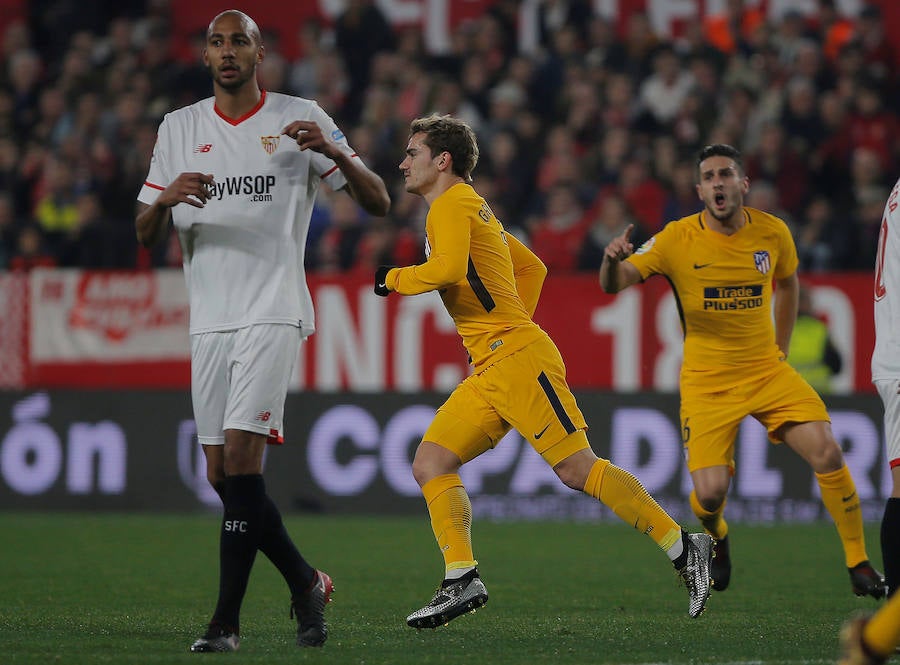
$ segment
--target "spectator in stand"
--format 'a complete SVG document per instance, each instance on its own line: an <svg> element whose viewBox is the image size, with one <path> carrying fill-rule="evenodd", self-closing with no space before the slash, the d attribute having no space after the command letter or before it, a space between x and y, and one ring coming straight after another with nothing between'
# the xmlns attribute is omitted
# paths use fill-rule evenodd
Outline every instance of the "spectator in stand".
<svg viewBox="0 0 900 665"><path fill-rule="evenodd" d="M534 174L525 160L521 159L515 134L510 131L502 131L495 134L489 141L480 171L490 175L493 179L495 188L491 200L496 208L506 210L506 215L501 219L508 220L507 224L514 224L521 218L525 208L526 195L533 189Z"/></svg>
<svg viewBox="0 0 900 665"><path fill-rule="evenodd" d="M881 168L887 172L893 172L900 147L900 130L896 113L884 107L881 91L878 82L870 77L863 77L858 82L855 99L855 105L848 120L848 126L851 149L866 148L875 151L878 155Z"/></svg>
<svg viewBox="0 0 900 665"><path fill-rule="evenodd" d="M36 267L53 267L57 265L57 261L51 252L47 250L43 234L39 225L29 221L19 229L16 239L15 249L9 260L9 269L16 272L27 272Z"/></svg>
<svg viewBox="0 0 900 665"><path fill-rule="evenodd" d="M579 254L584 242L586 230L585 223L585 210L574 185L560 183L553 186L548 192L546 198L546 209L544 215L530 224L531 249L542 260L550 274L560 274L573 271L577 268Z"/></svg>
<svg viewBox="0 0 900 665"><path fill-rule="evenodd" d="M694 177L694 165L689 161L682 160L675 165L672 171L672 176L669 189L664 203L662 219L664 223L681 218L700 211L702 207L702 203L697 196Z"/></svg>
<svg viewBox="0 0 900 665"><path fill-rule="evenodd" d="M726 0L723 13L708 15L703 22L705 35L708 41L720 51L729 55L740 53L746 55L751 50L748 44L754 33L766 20L762 12L758 7L751 7L742 0Z"/></svg>
<svg viewBox="0 0 900 665"><path fill-rule="evenodd" d="M4 193L0 193L0 270L4 270L8 269L11 257L15 250L16 238L18 230L17 218L12 197L8 194Z"/></svg>
<svg viewBox="0 0 900 665"><path fill-rule="evenodd" d="M832 390L832 378L841 371L843 364L843 357L832 340L827 322L821 319L813 309L813 301L811 288L802 282L799 289L797 318L790 339L790 353L789 362L806 381L821 395L831 394Z"/></svg>
<svg viewBox="0 0 900 665"><path fill-rule="evenodd" d="M444 115L450 115L464 121L477 132L481 131L484 119L475 105L465 98L462 87L458 81L444 76L439 76L434 83L432 94L429 106L431 111Z"/></svg>
<svg viewBox="0 0 900 665"><path fill-rule="evenodd" d="M629 225L633 225L634 229L632 237L635 243L642 243L647 236L631 213L627 204L622 196L614 190L607 190L606 194L601 195L589 213L589 222L582 247L579 253L577 269L587 271L599 270L602 263L605 248L614 238L622 234ZM698 198L694 191L694 199Z"/></svg>
<svg viewBox="0 0 900 665"><path fill-rule="evenodd" d="M122 225L118 230L102 217L101 203L97 195L91 191L80 195L76 200L77 222L59 239L56 253L60 267L97 269L108 268L120 268L134 265L135 249L131 229ZM127 230L128 244L124 242L124 235Z"/></svg>
<svg viewBox="0 0 900 665"><path fill-rule="evenodd" d="M842 48L852 39L855 29L853 22L840 14L835 0L818 0L818 9L811 15L813 18L812 31L818 38L822 46L822 52L829 62L835 62Z"/></svg>
<svg viewBox="0 0 900 665"><path fill-rule="evenodd" d="M667 130L678 113L681 106L694 87L694 76L683 68L675 51L670 45L664 44L658 48L653 58L653 74L644 80L639 89L639 96L643 110L642 125L649 126L651 133L661 133Z"/></svg>
<svg viewBox="0 0 900 665"><path fill-rule="evenodd" d="M34 219L40 227L51 251L59 247L63 236L74 228L78 224L77 194L72 166L55 156L51 156L45 161L42 182L38 186L41 193L34 210Z"/></svg>
<svg viewBox="0 0 900 665"><path fill-rule="evenodd" d="M810 185L810 176L807 165L801 154L787 143L784 128L776 122L769 122L763 128L757 149L750 152L746 160L746 174L754 182L767 181L776 187L780 206L793 218L798 217L806 201Z"/></svg>
<svg viewBox="0 0 900 665"><path fill-rule="evenodd" d="M336 19L334 29L336 50L342 58L349 78L349 88L343 111L349 121L356 122L362 109L365 92L370 80L370 64L376 53L393 50L395 40L391 27L382 11L373 0L349 0L345 4L345 9Z"/></svg>
<svg viewBox="0 0 900 665"><path fill-rule="evenodd" d="M625 74L611 73L606 79L603 91L603 98L604 102L601 106L600 129L620 128L627 129L631 127L639 111L639 104L636 100L633 80Z"/></svg>
<svg viewBox="0 0 900 665"><path fill-rule="evenodd" d="M325 272L339 273L348 271L356 262L357 250L365 231L365 218L355 201L345 196L333 196L330 201L330 222L328 227L319 239L316 251L319 269Z"/></svg>
<svg viewBox="0 0 900 665"><path fill-rule="evenodd" d="M882 220L882 214L888 191L886 187L877 185L858 188L855 207L852 213L850 224L850 233L842 264L844 268L852 270L863 270L868 266L874 265L877 251L877 242Z"/></svg>
<svg viewBox="0 0 900 665"><path fill-rule="evenodd" d="M835 217L832 203L825 195L817 194L812 199L793 230L800 263L799 269L801 273L820 272L834 269L837 252L836 246L841 242L839 232L846 225L839 222Z"/></svg>
<svg viewBox="0 0 900 665"><path fill-rule="evenodd" d="M623 42L622 71L636 81L642 81L652 72L652 60L654 52L660 44L660 40L654 31L646 12L635 12L628 15Z"/></svg>
<svg viewBox="0 0 900 665"><path fill-rule="evenodd" d="M896 48L888 36L879 7L873 3L866 3L861 9L856 24L856 33L854 38L859 44L862 50L862 55L867 71L882 84L882 90L887 91L897 81L896 71Z"/></svg>
<svg viewBox="0 0 900 665"><path fill-rule="evenodd" d="M632 136L630 131L624 127L613 126L607 129L598 145L594 146L585 159L589 170L593 175L592 181L599 187L618 184L619 175L632 147Z"/></svg>
<svg viewBox="0 0 900 665"><path fill-rule="evenodd" d="M788 142L789 149L795 152L802 158L810 154L823 140L825 132L818 110L817 104L816 91L812 81L804 77L796 76L789 81L786 90L786 97L779 123L783 130Z"/></svg>
<svg viewBox="0 0 900 665"><path fill-rule="evenodd" d="M651 177L646 160L636 156L631 156L623 165L618 182L618 190L641 227L651 234L661 229L664 223L663 214L666 192L660 183Z"/></svg>

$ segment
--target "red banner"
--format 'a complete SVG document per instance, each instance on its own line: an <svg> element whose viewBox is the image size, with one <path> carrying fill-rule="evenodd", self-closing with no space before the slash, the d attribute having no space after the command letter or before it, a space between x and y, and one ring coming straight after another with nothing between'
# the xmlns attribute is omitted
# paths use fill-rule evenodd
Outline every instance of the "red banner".
<svg viewBox="0 0 900 665"><path fill-rule="evenodd" d="M143 273L94 273L82 271L39 270L32 273L28 288L29 316L18 345L7 338L0 351L8 356L28 357L22 387L188 388L189 384L189 343L187 333L187 298L180 271L171 270ZM315 304L317 332L303 345L293 384L294 389L355 392L449 390L468 374L467 355L436 293L412 297L378 298L368 278L350 277L310 279ZM593 273L548 278L535 318L557 343L567 364L570 383L574 389L595 389L676 391L681 360L682 333L675 300L667 281L658 277L613 297L603 293ZM834 380L834 393L872 392L868 367L874 339L870 274L859 273L804 276L811 288L814 309L829 325L836 345L843 355L843 370Z"/></svg>

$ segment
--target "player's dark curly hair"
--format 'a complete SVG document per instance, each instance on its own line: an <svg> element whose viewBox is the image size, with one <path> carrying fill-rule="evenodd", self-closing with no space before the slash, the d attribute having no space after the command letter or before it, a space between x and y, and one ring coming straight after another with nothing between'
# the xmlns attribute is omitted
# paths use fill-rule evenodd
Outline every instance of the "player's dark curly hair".
<svg viewBox="0 0 900 665"><path fill-rule="evenodd" d="M443 152L448 152L452 159L452 172L468 182L472 179L471 174L477 163L479 156L479 150L476 137L471 127L462 120L446 115L433 114L429 116L413 120L410 125L410 134L425 133L424 144L428 146L433 156L438 155Z"/></svg>
<svg viewBox="0 0 900 665"><path fill-rule="evenodd" d="M741 152L733 146L726 144L712 144L706 146L699 151L697 158L696 165L699 172L699 167L702 162L707 159L714 156L722 156L732 159L738 167L740 173L744 174L744 169Z"/></svg>

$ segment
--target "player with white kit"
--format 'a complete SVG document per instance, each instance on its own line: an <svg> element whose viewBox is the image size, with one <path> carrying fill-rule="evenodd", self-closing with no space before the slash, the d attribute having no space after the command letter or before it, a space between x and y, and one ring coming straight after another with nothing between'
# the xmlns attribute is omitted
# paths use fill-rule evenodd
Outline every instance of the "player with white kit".
<svg viewBox="0 0 900 665"><path fill-rule="evenodd" d="M871 617L866 613L856 615L844 623L841 632L841 654L838 665L880 665L888 660L900 645L900 594L896 593L900 580L900 209L900 180L897 180L886 202L879 235L874 286L874 310L876 339L871 364L872 379L883 402L887 460L891 468L892 492L886 504L881 525L881 546L889 601Z"/></svg>
<svg viewBox="0 0 900 665"><path fill-rule="evenodd" d="M171 218L178 235L189 296L193 403L199 441L206 455L208 479L223 499L224 512L220 542L220 579L218 603L205 634L193 643L191 651L235 651L239 646L239 610L257 549L273 561L290 587L292 613L297 615L297 645L321 646L328 636L323 612L333 590L331 579L305 562L284 528L278 509L266 493L262 475L262 456L267 443L283 443L282 418L290 373L297 360L301 340L315 331L313 306L304 271L304 249L315 197L322 181L335 190L344 189L371 214L385 215L391 203L383 181L363 164L333 121L314 101L260 90L255 70L266 54L257 24L244 13L231 9L215 16L207 31L204 61L213 78L214 96L167 114L160 126L147 180L138 195L137 237L147 247L164 238Z"/></svg>

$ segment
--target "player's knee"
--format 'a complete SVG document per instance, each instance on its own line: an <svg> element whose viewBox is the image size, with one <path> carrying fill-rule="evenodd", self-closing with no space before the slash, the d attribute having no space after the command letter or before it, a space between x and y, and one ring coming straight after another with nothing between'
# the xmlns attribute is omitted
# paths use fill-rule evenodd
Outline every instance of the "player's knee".
<svg viewBox="0 0 900 665"><path fill-rule="evenodd" d="M424 486L429 481L438 476L458 472L460 465L459 459L451 452L433 443L423 442L417 449L412 465L413 476L420 487Z"/></svg>
<svg viewBox="0 0 900 665"><path fill-rule="evenodd" d="M553 467L554 471L562 482L568 487L577 491L582 491L585 487L591 468L597 457L589 458L586 456L576 454L571 455L560 462Z"/></svg>
<svg viewBox="0 0 900 665"><path fill-rule="evenodd" d="M697 492L697 501L704 511L711 513L717 512L721 507L725 499L725 491L718 491L714 488L703 491L703 493Z"/></svg>
<svg viewBox="0 0 900 665"><path fill-rule="evenodd" d="M843 454L840 447L834 439L829 438L822 443L810 456L810 463L814 471L818 473L826 473L836 471L842 467L844 463Z"/></svg>
<svg viewBox="0 0 900 665"><path fill-rule="evenodd" d="M207 479L209 483L217 493L222 494L222 489L224 486L225 475L223 469L207 467Z"/></svg>

